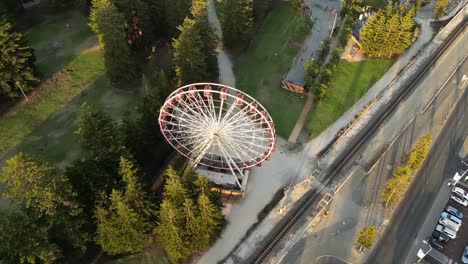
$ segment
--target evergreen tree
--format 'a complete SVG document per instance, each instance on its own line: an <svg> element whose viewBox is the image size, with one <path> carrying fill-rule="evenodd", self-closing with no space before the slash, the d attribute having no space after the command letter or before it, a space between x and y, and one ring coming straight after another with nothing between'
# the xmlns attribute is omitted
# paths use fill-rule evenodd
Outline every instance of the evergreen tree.
<svg viewBox="0 0 468 264"><path fill-rule="evenodd" d="M26 209L30 209L38 218L44 215L51 216L58 216L50 222L60 222L64 209L71 215L79 215L80 209L75 201L76 194L73 191L67 179L59 169L46 162L19 152L19 154L6 161L6 165L3 167L0 176L0 181L5 189L2 193L3 197L15 199L23 205Z"/></svg>
<svg viewBox="0 0 468 264"><path fill-rule="evenodd" d="M168 93L170 87L167 83L167 80L164 73L161 71L156 73L156 78L147 79L147 81L143 81L147 93L143 97L137 107L136 112L136 116L125 116L121 126L123 137L123 143L126 148L138 162L143 169L148 172L159 172L160 166L165 160L170 152L170 147L163 143L165 141L160 131L159 125L155 118L155 113L158 113L162 104L162 99L159 93ZM153 81L156 86L152 85Z"/></svg>
<svg viewBox="0 0 468 264"><path fill-rule="evenodd" d="M198 198L197 205L199 212L199 216L198 220L199 226L199 231L201 235L200 242L203 247L208 247L218 236L222 229L224 223L224 219L222 215L220 210L211 202L207 195L201 194Z"/></svg>
<svg viewBox="0 0 468 264"><path fill-rule="evenodd" d="M164 15L166 22L167 28L168 26L169 35L173 37L177 35L178 26L182 24L184 20L190 12L191 0L164 0L164 11L165 9Z"/></svg>
<svg viewBox="0 0 468 264"><path fill-rule="evenodd" d="M253 4L252 8L253 8L254 21L259 21L263 19L266 15L272 4L272 0L253 0Z"/></svg>
<svg viewBox="0 0 468 264"><path fill-rule="evenodd" d="M63 256L58 246L49 240L47 230L47 226L40 226L37 220L15 209L8 209L10 210L0 209L0 259L4 263L54 263Z"/></svg>
<svg viewBox="0 0 468 264"><path fill-rule="evenodd" d="M104 57L107 74L111 82L115 85L122 85L139 78L139 73L136 65L132 58L130 49L127 44L125 26L125 18L109 0L93 0L93 4L90 16L90 26L97 35L100 45L104 52Z"/></svg>
<svg viewBox="0 0 468 264"><path fill-rule="evenodd" d="M88 234L81 229L84 224L84 220L81 208L76 200L76 194L72 189L70 184L62 171L48 163L33 157L21 153L6 161L7 165L3 167L0 176L0 181L6 190L1 194L6 198L10 198L21 205L30 218L45 224L50 231L51 237L55 237L62 242L62 246L69 245L84 251L89 238Z"/></svg>
<svg viewBox="0 0 468 264"><path fill-rule="evenodd" d="M207 12L207 0L196 0L192 2L191 12L192 18L187 17L179 28L181 32L178 39L174 40L174 45L175 51L173 60L175 68L177 85L180 86L184 84L203 81L217 81L219 72L217 58L217 53L216 49L218 45L218 38L216 33L209 23Z"/></svg>
<svg viewBox="0 0 468 264"><path fill-rule="evenodd" d="M195 20L190 18L186 18L181 26L177 27L181 32L178 38L174 40L174 53L173 62L175 69L177 86L181 86L185 84L198 82L207 80L209 78L208 67L206 60L206 55L203 51L204 45L204 40L197 29Z"/></svg>
<svg viewBox="0 0 468 264"><path fill-rule="evenodd" d="M191 13L195 20L195 28L199 33L203 42L202 52L205 56L205 61L207 68L207 76L205 81L216 82L218 81L219 72L217 56L217 52L216 50L219 43L219 39L216 33L214 28L210 24L208 19L207 8L207 0L194 0L192 2Z"/></svg>
<svg viewBox="0 0 468 264"><path fill-rule="evenodd" d="M151 24L151 30L154 36L165 36L168 34L165 17L164 18L165 8L165 2L167 1L161 0L143 0L146 4L148 8L147 13L148 13Z"/></svg>
<svg viewBox="0 0 468 264"><path fill-rule="evenodd" d="M146 45L153 39L151 29L152 25L151 16L150 11L148 6L145 1L139 0L114 0L113 4L114 3L120 12L124 15L127 33L127 39L129 44L138 48L143 47L141 46Z"/></svg>
<svg viewBox="0 0 468 264"><path fill-rule="evenodd" d="M138 171L135 165L128 159L121 157L120 164L119 173L125 186L124 191L113 190L109 198L104 198L96 208L95 215L97 222L96 240L103 248L107 252L112 255L124 253L134 253L140 251L148 244L151 239L149 232L152 227L149 220L153 213L152 209L147 196L142 187L137 175Z"/></svg>
<svg viewBox="0 0 468 264"><path fill-rule="evenodd" d="M221 25L223 33L223 40L224 46L231 48L236 48L241 47L247 43L249 35L251 31L253 23L253 18L254 16L252 6L252 0L225 0L223 14L224 14L224 18Z"/></svg>
<svg viewBox="0 0 468 264"><path fill-rule="evenodd" d="M82 112L79 125L76 132L79 136L81 146L88 151L93 157L102 158L116 157L120 150L120 146L117 131L117 126L110 116L105 113L86 103L83 103L82 107Z"/></svg>
<svg viewBox="0 0 468 264"><path fill-rule="evenodd" d="M107 202L107 198L96 207L95 215L97 223L97 228L95 240L107 253L114 255L124 253L135 253L141 251L150 241L151 237L147 233L150 226L147 220L135 211L135 209L130 206L127 200L121 192L116 190L113 190Z"/></svg>
<svg viewBox="0 0 468 264"><path fill-rule="evenodd" d="M389 3L384 12L379 12L372 16L364 25L360 33L360 39L363 51L370 57L384 57L389 58L395 55L401 54L404 50L410 46L414 24L413 20L417 10L414 7L409 10L407 5L402 5Z"/></svg>
<svg viewBox="0 0 468 264"><path fill-rule="evenodd" d="M167 176L166 182L164 188L164 199L169 201L174 205L181 208L184 202L187 197L187 191L180 178L176 171L171 167L173 166L169 166L165 173L166 178Z"/></svg>
<svg viewBox="0 0 468 264"><path fill-rule="evenodd" d="M183 235L184 247L187 251L186 255L188 255L199 250L203 247L201 239L202 235L200 232L197 217L198 214L197 209L191 199L185 199L183 206L183 212L184 220L183 218L184 224L183 223L184 230Z"/></svg>
<svg viewBox="0 0 468 264"><path fill-rule="evenodd" d="M120 178L117 171L118 165L118 161L114 158L103 158L97 159L93 157L75 161L67 168L65 173L77 194L77 198L85 213L90 216L94 213L95 201L100 197L101 193L111 194L112 189L116 189Z"/></svg>
<svg viewBox="0 0 468 264"><path fill-rule="evenodd" d="M177 208L170 200L164 199L160 205L160 209L158 215L158 224L155 230L155 233L158 234L158 239L164 249L172 261L176 262L185 256L184 252L185 250L183 239L182 231L180 227L180 212Z"/></svg>
<svg viewBox="0 0 468 264"><path fill-rule="evenodd" d="M32 50L23 34L17 32L13 29L13 25L0 16L0 94L4 94L10 97L22 96L20 89L27 91L31 89L36 84L38 80L36 76L34 64L35 59Z"/></svg>

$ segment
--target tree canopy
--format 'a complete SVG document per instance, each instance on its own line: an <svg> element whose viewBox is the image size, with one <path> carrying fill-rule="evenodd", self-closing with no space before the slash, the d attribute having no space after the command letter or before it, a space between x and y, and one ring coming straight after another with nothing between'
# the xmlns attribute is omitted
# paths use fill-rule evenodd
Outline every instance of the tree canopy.
<svg viewBox="0 0 468 264"><path fill-rule="evenodd" d="M177 261L186 257L193 253L206 248L219 236L222 227L224 223L224 219L221 214L221 206L216 196L210 195L212 186L210 182L196 178L196 184L187 187L187 183L194 181L193 173L188 174L191 180L183 181L179 174L170 166L165 173L167 178L164 190L164 198L158 212L158 224L155 231L158 235L158 239L169 256L173 261Z"/></svg>
<svg viewBox="0 0 468 264"><path fill-rule="evenodd" d="M364 25L360 33L360 39L363 51L370 57L385 58L390 58L394 55L402 54L404 50L410 46L413 34L415 12L415 7L410 8L405 3L404 5L389 3L383 12L378 12L369 18L369 19Z"/></svg>
<svg viewBox="0 0 468 264"><path fill-rule="evenodd" d="M150 232L152 228L150 219L153 214L151 204L141 186L138 176L138 171L133 162L121 156L120 163L119 174L122 178L122 182L125 186L123 191L114 189L109 197L103 196L96 207L95 216L97 222L96 241L106 252L112 255L124 253L133 253L141 251L151 240Z"/></svg>
<svg viewBox="0 0 468 264"><path fill-rule="evenodd" d="M101 47L104 52L104 60L107 74L111 82L115 85L124 85L139 78L140 74L136 64L133 60L132 54L127 42L127 34L125 28L125 16L119 12L113 3L109 0L93 0L92 5L92 9L90 15L90 26L97 36Z"/></svg>
<svg viewBox="0 0 468 264"><path fill-rule="evenodd" d="M237 48L241 47L247 43L253 24L254 15L253 6L253 0L225 0L224 7L224 17L221 24L223 32L223 42L224 46L231 48Z"/></svg>
<svg viewBox="0 0 468 264"><path fill-rule="evenodd" d="M36 219L30 217L22 212L15 209L0 209L0 258L3 263L29 263L33 264L38 262L45 263L54 263L62 256L61 251L58 246L49 240L48 235L47 228L38 225Z"/></svg>
<svg viewBox="0 0 468 264"><path fill-rule="evenodd" d="M20 89L27 91L31 89L38 81L34 64L35 58L33 54L33 50L29 45L23 34L15 31L12 24L0 16L0 94L4 94L10 97L22 96Z"/></svg>

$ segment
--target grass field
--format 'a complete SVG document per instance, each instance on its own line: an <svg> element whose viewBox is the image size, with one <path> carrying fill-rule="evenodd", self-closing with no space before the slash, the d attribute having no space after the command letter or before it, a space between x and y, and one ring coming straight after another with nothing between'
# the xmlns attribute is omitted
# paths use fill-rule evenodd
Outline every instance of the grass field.
<svg viewBox="0 0 468 264"><path fill-rule="evenodd" d="M68 12L38 25L26 32L31 44L34 48L39 69L46 78L29 102L17 106L0 117L0 162L20 151L36 154L48 160L61 164L66 163L78 157L80 153L78 139L74 132L78 123L81 104L86 101L96 105L108 112L115 118L121 117L125 111L135 105L137 94L119 94L111 89L106 77L102 54L96 45L95 38L87 25L87 19L80 12ZM50 47L52 42L60 43L57 49L43 52Z"/></svg>
<svg viewBox="0 0 468 264"><path fill-rule="evenodd" d="M281 88L280 83L281 78L288 70L292 64L293 60L307 35L305 28L304 17L300 16L288 3L281 3L266 19L265 23L247 49L242 55L237 58L234 64L234 70L237 80L236 86L249 94L259 100L262 105L266 107L275 122L278 134L288 139L291 130L292 130L302 108L304 100L300 95L287 91Z"/></svg>
<svg viewBox="0 0 468 264"><path fill-rule="evenodd" d="M356 62L350 63L345 60L341 60L338 65L337 70L324 100L315 106L309 115L309 120L307 125L307 129L311 137L315 137L323 131L341 116L357 101L364 95L367 91L390 67L393 61L389 60L368 60L360 62Z"/></svg>
<svg viewBox="0 0 468 264"><path fill-rule="evenodd" d="M94 35L87 23L87 18L80 12L66 12L66 13L48 20L43 23L38 25L26 33L26 35L35 51L37 69L45 76L49 76L53 72L69 62L82 50L95 44L94 38L89 38Z"/></svg>
<svg viewBox="0 0 468 264"><path fill-rule="evenodd" d="M0 118L0 160L7 158L20 151L36 154L48 160L60 163L72 160L78 157L80 150L77 136L74 132L79 119L79 113L81 104L86 101L99 106L116 117L122 116L128 105L135 101L135 95L119 95L110 90L108 82L104 75L104 68L102 55L99 51L95 50L83 54L77 57L66 66L73 71L68 73L60 72L54 75L52 79L47 81L47 88L42 91L28 103L8 113Z"/></svg>

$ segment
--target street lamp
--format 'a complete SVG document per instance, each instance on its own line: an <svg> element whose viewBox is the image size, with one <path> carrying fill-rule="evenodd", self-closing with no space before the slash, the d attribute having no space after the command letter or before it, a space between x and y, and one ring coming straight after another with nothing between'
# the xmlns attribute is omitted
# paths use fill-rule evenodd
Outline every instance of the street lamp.
<svg viewBox="0 0 468 264"><path fill-rule="evenodd" d="M419 259L416 263L420 263L421 260L424 259L425 255L426 257L432 249L432 247L428 242L427 240L423 240L422 242L427 245L429 246L429 250L428 250L425 252L420 248L418 251L417 255Z"/></svg>
<svg viewBox="0 0 468 264"><path fill-rule="evenodd" d="M29 101L26 95L21 87L22 86L18 83L20 82L16 82L17 87L19 88L26 100L27 101Z"/></svg>

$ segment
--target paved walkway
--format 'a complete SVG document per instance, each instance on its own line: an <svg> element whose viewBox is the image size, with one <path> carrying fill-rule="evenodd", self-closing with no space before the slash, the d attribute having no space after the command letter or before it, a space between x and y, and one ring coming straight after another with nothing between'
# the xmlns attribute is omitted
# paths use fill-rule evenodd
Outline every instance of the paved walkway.
<svg viewBox="0 0 468 264"><path fill-rule="evenodd" d="M297 172L305 162L304 159L308 157L302 154L302 148L296 149L289 149L290 144L278 136L276 151L270 156L270 160L263 163L261 167L252 168L250 173L245 197L240 201L232 205L226 218L228 222L220 237L214 244L198 261L198 263L205 264L212 264L216 263L226 256L235 246L245 234L250 227L257 221L257 215L270 201L277 190L285 186L296 176ZM220 46L218 55L218 59L220 74L220 82L230 86L235 86L235 77L232 70L232 64L230 59ZM210 0L208 6L209 22L216 28L219 35L221 36L221 28L215 11L214 0Z"/></svg>
<svg viewBox="0 0 468 264"><path fill-rule="evenodd" d="M339 12L340 2L337 0L332 0L328 1L324 0L305 0L311 11L312 11L310 17L314 22L314 26L302 46L298 54L295 58L292 65L285 78L286 81L300 85L304 85L304 75L305 77L304 67L308 60L314 57L315 52L320 49L322 42L330 36L330 32L332 28L335 16ZM336 9L335 14L331 13L330 9Z"/></svg>
<svg viewBox="0 0 468 264"><path fill-rule="evenodd" d="M308 115L313 105L313 96L309 94L298 119L292 131L288 140L288 141L292 143L296 143L306 122L307 122Z"/></svg>
<svg viewBox="0 0 468 264"><path fill-rule="evenodd" d="M227 53L226 53L221 44L218 48L218 55L217 55L219 71L219 82L226 85L230 86L235 87L236 83L235 78L233 71L233 67L231 59ZM211 25L215 28L218 35L221 40L222 38L222 31L220 23L216 13L214 2L212 2L216 0L209 0L207 8L208 10L208 19Z"/></svg>

